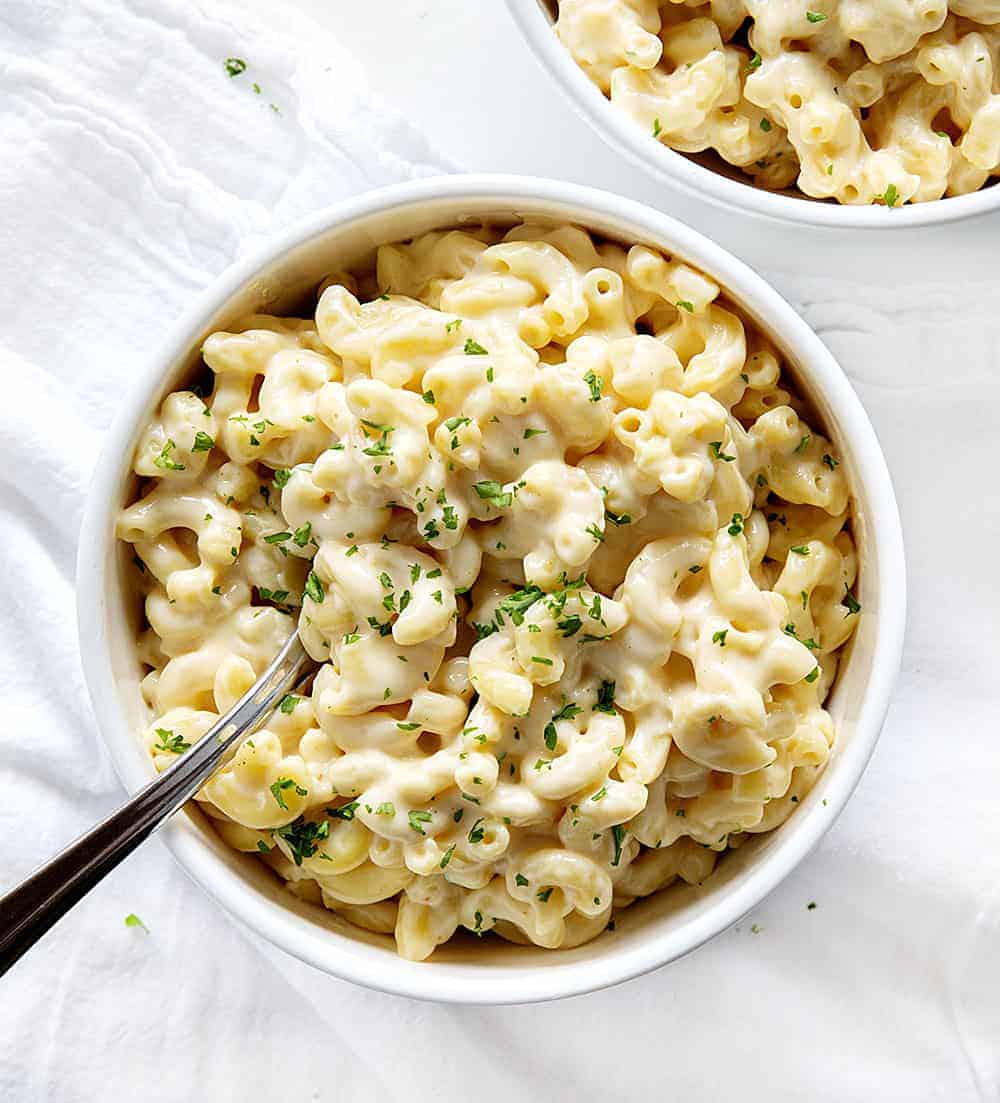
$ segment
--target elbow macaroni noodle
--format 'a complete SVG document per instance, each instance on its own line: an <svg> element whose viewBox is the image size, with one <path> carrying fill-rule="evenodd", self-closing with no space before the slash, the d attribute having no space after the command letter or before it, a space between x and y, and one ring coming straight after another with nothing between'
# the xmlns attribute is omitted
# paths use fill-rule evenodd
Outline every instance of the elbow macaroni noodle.
<svg viewBox="0 0 1000 1103"><path fill-rule="evenodd" d="M377 250L377 273L326 281L313 321L257 316L205 340L206 387L169 394L140 439L133 464L142 492L120 517L119 536L133 545L148 624L139 641L144 694L154 718L143 736L158 769L176 760L253 682L296 626L309 653L323 663L308 695L291 694L198 796L228 844L259 855L297 893L374 932L393 932L401 955L423 960L460 928L550 948L574 946L602 932L616 910L675 881L702 882L724 850L783 823L827 759L835 732L822 706L858 612L847 481L831 447L781 381L779 355L700 272L646 247L597 242L579 228L533 225L436 233Z"/></svg>
<svg viewBox="0 0 1000 1103"><path fill-rule="evenodd" d="M1000 171L1000 5L994 0L619 0L560 0L556 31L574 59L611 102L660 141L684 154L712 150L760 186L775 189L797 186L804 195L851 204L882 203L888 207L977 191Z"/></svg>

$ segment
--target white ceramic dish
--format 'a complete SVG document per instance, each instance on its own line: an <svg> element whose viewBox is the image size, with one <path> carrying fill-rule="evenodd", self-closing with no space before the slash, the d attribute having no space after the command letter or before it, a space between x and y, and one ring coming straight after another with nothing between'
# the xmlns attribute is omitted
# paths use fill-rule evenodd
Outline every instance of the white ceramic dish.
<svg viewBox="0 0 1000 1103"><path fill-rule="evenodd" d="M890 229L934 225L964 219L1000 208L1000 185L988 187L966 195L889 209L881 205L854 206L816 200L793 192L771 192L740 180L737 171L719 160L720 172L674 150L653 138L608 100L581 69L554 33L551 11L555 10L555 0L507 0L512 16L541 64L549 71L574 108L608 143L652 174L698 198L728 209L790 222L832 228Z"/></svg>
<svg viewBox="0 0 1000 1103"><path fill-rule="evenodd" d="M649 971L683 955L731 925L769 893L809 852L844 807L875 746L900 662L905 614L904 562L900 525L888 471L871 425L853 389L827 349L784 300L750 269L697 233L648 207L593 189L554 181L502 176L450 176L385 188L325 210L278 235L264 249L234 265L203 291L141 372L109 432L95 473L82 529L77 580L81 651L92 702L117 772L127 789L133 792L152 777L152 766L134 733L146 720L133 637L142 612L125 584L126 552L114 539L114 520L131 490L130 461L138 434L163 396L180 385L206 335L254 308L286 314L333 269L342 269L367 258L378 244L469 221L532 218L574 222L624 242L643 242L673 253L713 276L748 316L772 336L801 392L812 401L854 486L864 615L829 702L840 735L832 759L813 791L784 827L729 854L705 886L665 891L633 906L619 919L616 930L574 950L553 952L505 944L498 939L457 941L441 948L427 964L399 959L390 939L351 927L329 912L297 901L262 864L223 845L197 810L178 815L164 830L164 839L180 863L225 909L279 947L323 970L366 986L408 996L462 1003L520 1003L567 996L605 987Z"/></svg>

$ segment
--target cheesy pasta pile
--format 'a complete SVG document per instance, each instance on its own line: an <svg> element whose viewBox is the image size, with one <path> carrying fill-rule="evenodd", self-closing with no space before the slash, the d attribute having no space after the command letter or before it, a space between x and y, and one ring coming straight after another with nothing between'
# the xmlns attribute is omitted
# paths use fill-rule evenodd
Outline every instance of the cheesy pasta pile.
<svg viewBox="0 0 1000 1103"><path fill-rule="evenodd" d="M323 664L308 694L291 694L198 796L227 843L260 856L299 894L374 932L393 932L401 955L422 960L460 928L551 948L574 946L601 933L617 909L674 881L702 882L724 850L784 822L827 759L835 732L822 704L836 673L839 652L858 620L847 483L833 449L782 382L776 350L722 301L714 281L653 249L596 241L576 226L524 225L432 233L377 250L377 272L327 280L312 321L259 315L204 342L205 386L169 394L142 436L133 460L142 493L120 516L119 536L132 544L148 622L139 644L152 720L143 738L159 769L176 760L248 689L297 626L306 650Z"/></svg>
<svg viewBox="0 0 1000 1103"><path fill-rule="evenodd" d="M572 57L614 104L665 145L688 154L712 149L762 187L780 189L795 185L806 195L851 204L920 202L976 191L1000 171L1000 4L995 0L639 0L560 0L556 30Z"/></svg>

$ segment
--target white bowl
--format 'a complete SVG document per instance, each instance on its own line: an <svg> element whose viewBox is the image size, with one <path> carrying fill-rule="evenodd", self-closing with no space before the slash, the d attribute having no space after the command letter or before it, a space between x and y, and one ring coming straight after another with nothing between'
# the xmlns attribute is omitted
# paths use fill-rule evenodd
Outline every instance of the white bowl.
<svg viewBox="0 0 1000 1103"><path fill-rule="evenodd" d="M113 537L116 516L135 488L129 466L138 434L164 395L180 386L206 335L252 310L287 313L329 273L369 257L376 245L468 221L536 218L577 223L625 243L644 242L682 258L715 278L753 322L769 333L786 358L789 373L818 412L854 488L863 616L828 703L840 733L832 758L812 792L785 825L728 855L704 886L669 889L634 905L620 916L616 929L577 949L555 952L506 944L499 939L455 940L422 964L400 959L389 938L356 929L322 908L298 902L263 864L224 845L196 809L179 815L163 829L164 838L178 861L225 909L279 947L331 974L390 993L460 1003L519 1003L568 996L618 983L676 959L730 926L769 893L808 853L842 810L874 750L900 661L905 615L904 561L900 524L888 472L871 424L847 379L823 344L779 295L751 270L702 236L659 212L614 195L557 181L501 176L449 176L388 187L327 209L276 236L264 249L232 266L200 294L138 377L107 437L92 483L81 535L77 580L81 650L88 687L113 763L125 787L133 792L153 777L152 765L135 732L147 721L134 642L142 610L126 584L127 552Z"/></svg>
<svg viewBox="0 0 1000 1103"><path fill-rule="evenodd" d="M651 173L692 195L728 210L735 210L785 221L835 228L887 229L935 225L967 218L1000 208L1000 186L990 186L970 194L893 208L880 205L845 205L817 200L791 191L772 192L740 180L738 170L716 158L718 168L709 167L657 141L620 109L614 106L582 70L555 34L551 12L555 4L546 0L507 0L512 16L540 62L552 75L577 112L612 146Z"/></svg>

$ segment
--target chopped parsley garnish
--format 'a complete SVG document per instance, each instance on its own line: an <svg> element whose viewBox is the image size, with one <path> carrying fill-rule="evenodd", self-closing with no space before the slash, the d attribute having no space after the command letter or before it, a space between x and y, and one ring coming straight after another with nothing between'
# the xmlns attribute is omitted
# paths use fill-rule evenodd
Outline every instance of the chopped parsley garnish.
<svg viewBox="0 0 1000 1103"><path fill-rule="evenodd" d="M701 565L695 564L688 568L689 573L693 574L697 574L703 569Z"/></svg>
<svg viewBox="0 0 1000 1103"><path fill-rule="evenodd" d="M829 454L823 454L822 461L832 472L839 464L839 462Z"/></svg>
<svg viewBox="0 0 1000 1103"><path fill-rule="evenodd" d="M632 522L631 514L626 513L618 514L612 511L605 509L605 519L617 527L625 526Z"/></svg>
<svg viewBox="0 0 1000 1103"><path fill-rule="evenodd" d="M861 610L862 606L857 600L848 588L845 588L845 594L842 602L848 610L847 615L858 614Z"/></svg>
<svg viewBox="0 0 1000 1103"><path fill-rule="evenodd" d="M295 545L301 548L307 544L311 536L311 522L307 521L295 531L292 538Z"/></svg>
<svg viewBox="0 0 1000 1103"><path fill-rule="evenodd" d="M436 402L434 394L432 390L427 390L422 393L422 398L424 402L430 405L435 405Z"/></svg>
<svg viewBox="0 0 1000 1103"><path fill-rule="evenodd" d="M273 545L282 543L292 539L292 533L287 531L282 531L276 533L270 534L264 537L265 543Z"/></svg>
<svg viewBox="0 0 1000 1103"><path fill-rule="evenodd" d="M889 184L881 197L876 197L882 199L886 207L891 209L898 203L898 191L895 184Z"/></svg>
<svg viewBox="0 0 1000 1103"><path fill-rule="evenodd" d="M375 808L375 814L381 816L395 816L395 808L393 802L382 802Z"/></svg>
<svg viewBox="0 0 1000 1103"><path fill-rule="evenodd" d="M589 370L583 377L590 390L590 401L597 402L600 400L602 391L604 384L604 379L593 372L593 370Z"/></svg>
<svg viewBox="0 0 1000 1103"><path fill-rule="evenodd" d="M790 552L802 556L807 556L810 554L810 550L808 546L802 545L800 546L794 546L790 548Z"/></svg>
<svg viewBox="0 0 1000 1103"><path fill-rule="evenodd" d="M553 660L549 658L540 656L531 656L531 662L542 665L551 666L553 665Z"/></svg>
<svg viewBox="0 0 1000 1103"><path fill-rule="evenodd" d="M743 533L744 529L743 523L744 519L742 513L734 513L731 518L731 522L727 530L729 534L734 536Z"/></svg>
<svg viewBox="0 0 1000 1103"><path fill-rule="evenodd" d="M536 893L536 897L543 903L547 903L553 891L553 887L551 886L540 890Z"/></svg>
<svg viewBox="0 0 1000 1103"><path fill-rule="evenodd" d="M808 683L812 683L816 681L819 675L820 671L818 666L815 666L812 671L805 676L804 680Z"/></svg>
<svg viewBox="0 0 1000 1103"><path fill-rule="evenodd" d="M137 914L132 913L124 918L124 925L129 928L141 928L144 932L148 934L149 930Z"/></svg>
<svg viewBox="0 0 1000 1103"><path fill-rule="evenodd" d="M346 821L352 821L355 817L356 810L359 806L359 801L355 800L346 804L336 808L327 808L326 811L329 817Z"/></svg>
<svg viewBox="0 0 1000 1103"><path fill-rule="evenodd" d="M178 463L170 458L171 454L176 447L175 443L172 439L168 439L164 445L161 451L153 460L154 465L158 468L165 470L177 471L181 471L185 470L185 465Z"/></svg>
<svg viewBox="0 0 1000 1103"><path fill-rule="evenodd" d="M809 23L816 24L825 21L829 16L825 13L810 10L806 12L806 17Z"/></svg>
<svg viewBox="0 0 1000 1103"><path fill-rule="evenodd" d="M479 498L489 502L497 509L508 508L513 502L513 493L504 490L502 484L494 480L486 480L474 483L473 488Z"/></svg>
<svg viewBox="0 0 1000 1103"><path fill-rule="evenodd" d="M300 796L306 796L308 791L300 786L292 778L280 777L270 785L270 791L274 799L280 808L287 810L288 806L285 800L284 791L290 789L294 789L295 793Z"/></svg>
<svg viewBox="0 0 1000 1103"><path fill-rule="evenodd" d="M442 870L447 867L453 855L456 848L456 844L452 844L446 851L440 861L439 866Z"/></svg>
<svg viewBox="0 0 1000 1103"><path fill-rule="evenodd" d="M598 690L596 702L592 710L614 715L615 711L614 705L616 681L603 680L600 685Z"/></svg>
<svg viewBox="0 0 1000 1103"><path fill-rule="evenodd" d="M721 647L726 647L726 638L728 633L728 629L724 629L715 632L712 637L712 643L716 643Z"/></svg>
<svg viewBox="0 0 1000 1103"><path fill-rule="evenodd" d="M485 819L481 818L476 820L468 835L469 842L473 844L477 844L481 842L485 836L485 831L480 825L485 823Z"/></svg>
<svg viewBox="0 0 1000 1103"><path fill-rule="evenodd" d="M408 814L408 818L409 826L420 835L426 835L422 825L432 821L432 813L425 810L411 810Z"/></svg>
<svg viewBox="0 0 1000 1103"><path fill-rule="evenodd" d="M713 454L713 457L724 462L733 462L736 457L732 455L728 455L722 452L722 441L712 441L709 446Z"/></svg>
<svg viewBox="0 0 1000 1103"><path fill-rule="evenodd" d="M325 597L325 591L322 583L314 571L310 570L307 576L305 587L305 595L309 597L313 602L319 604L323 602Z"/></svg>
<svg viewBox="0 0 1000 1103"><path fill-rule="evenodd" d="M168 729L156 728L154 732L160 741L154 745L154 749L167 753L180 754L191 748L191 743L185 740L179 735Z"/></svg>
<svg viewBox="0 0 1000 1103"><path fill-rule="evenodd" d="M287 469L277 469L274 473L273 479L275 486L279 489L283 489L287 484L291 477L291 471Z"/></svg>
<svg viewBox="0 0 1000 1103"><path fill-rule="evenodd" d="M592 524L586 527L585 531L589 535L598 543L602 543L605 539L603 531L595 524Z"/></svg>
<svg viewBox="0 0 1000 1103"><path fill-rule="evenodd" d="M572 637L581 627L582 623L581 618L577 615L571 615L562 619L557 622L557 627L564 638Z"/></svg>
<svg viewBox="0 0 1000 1103"><path fill-rule="evenodd" d="M762 63L762 59L759 53L755 52L749 62L747 68L748 72L752 72L759 68Z"/></svg>
<svg viewBox="0 0 1000 1103"><path fill-rule="evenodd" d="M523 436L523 440L529 440L537 436L546 435L548 431L544 429L539 429L528 427L524 429Z"/></svg>
<svg viewBox="0 0 1000 1103"><path fill-rule="evenodd" d="M523 623L524 615L528 608L544 596L539 587L532 585L518 590L504 598L498 605L498 609L509 616L514 625L518 626Z"/></svg>
<svg viewBox="0 0 1000 1103"><path fill-rule="evenodd" d="M244 72L247 67L247 63L241 58L230 57L226 59L224 63L225 69L230 78L236 77Z"/></svg>
<svg viewBox="0 0 1000 1103"><path fill-rule="evenodd" d="M794 454L803 454L811 439L811 435L807 434L802 437L794 450Z"/></svg>
<svg viewBox="0 0 1000 1103"><path fill-rule="evenodd" d="M286 694L279 704L279 711L287 715L293 712L300 698L292 694Z"/></svg>
<svg viewBox="0 0 1000 1103"><path fill-rule="evenodd" d="M652 133L654 138L658 138L662 130L660 120L658 117L654 119Z"/></svg>
<svg viewBox="0 0 1000 1103"><path fill-rule="evenodd" d="M308 821L301 816L290 824L275 830L275 834L287 843L291 851L293 860L296 866L301 866L303 859L310 858L317 852L319 842L329 837L330 826L328 821Z"/></svg>
<svg viewBox="0 0 1000 1103"><path fill-rule="evenodd" d="M759 124L761 130L766 133L771 131L772 127L770 120L765 117L762 117Z"/></svg>
<svg viewBox="0 0 1000 1103"><path fill-rule="evenodd" d="M463 352L467 355L488 355L488 350L472 338L467 338L464 344Z"/></svg>
<svg viewBox="0 0 1000 1103"><path fill-rule="evenodd" d="M203 431L196 432L194 442L191 449L192 453L209 451L214 447L215 441L211 436Z"/></svg>
<svg viewBox="0 0 1000 1103"><path fill-rule="evenodd" d="M623 824L617 824L612 827L612 834L614 846L614 855L611 864L613 866L618 866L621 858L623 842L626 835L626 830Z"/></svg>
<svg viewBox="0 0 1000 1103"><path fill-rule="evenodd" d="M421 728L421 724L417 722L396 721L397 728L403 731L413 731Z"/></svg>
<svg viewBox="0 0 1000 1103"><path fill-rule="evenodd" d="M694 313L694 305L690 301L680 300L675 303L676 307L684 310L690 313Z"/></svg>

